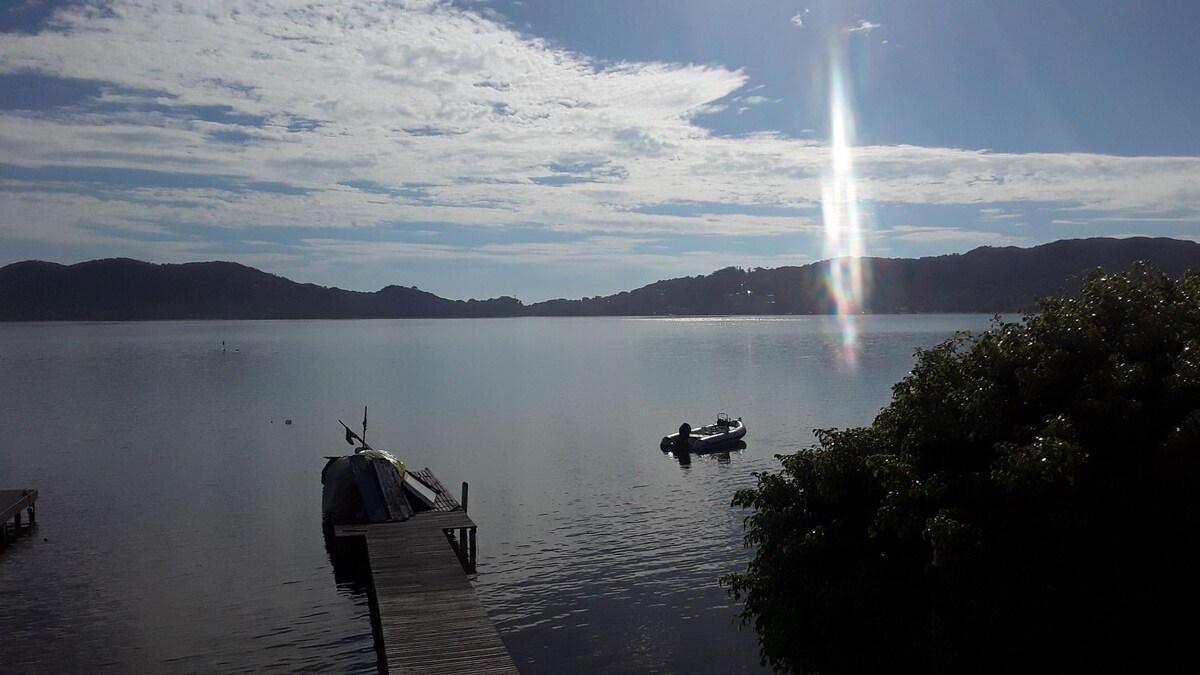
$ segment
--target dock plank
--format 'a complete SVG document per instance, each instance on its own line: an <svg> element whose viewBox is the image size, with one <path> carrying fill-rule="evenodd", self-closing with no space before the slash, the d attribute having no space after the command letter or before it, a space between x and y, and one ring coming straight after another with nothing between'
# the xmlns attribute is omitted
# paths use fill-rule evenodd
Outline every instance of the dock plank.
<svg viewBox="0 0 1200 675"><path fill-rule="evenodd" d="M512 675L518 672L495 627L484 611L446 535L447 530L476 527L464 511L451 510L423 513L403 522L374 524L353 529L356 535L365 536L372 577L372 590L377 608L384 654L389 673L490 673Z"/></svg>

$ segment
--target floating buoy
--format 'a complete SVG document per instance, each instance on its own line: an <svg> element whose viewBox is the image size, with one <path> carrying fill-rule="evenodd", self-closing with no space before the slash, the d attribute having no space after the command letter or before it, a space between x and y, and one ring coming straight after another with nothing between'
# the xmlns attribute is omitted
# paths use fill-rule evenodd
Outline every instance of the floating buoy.
<svg viewBox="0 0 1200 675"><path fill-rule="evenodd" d="M286 419L284 423L286 425L290 425L292 424L292 420L290 419Z"/></svg>

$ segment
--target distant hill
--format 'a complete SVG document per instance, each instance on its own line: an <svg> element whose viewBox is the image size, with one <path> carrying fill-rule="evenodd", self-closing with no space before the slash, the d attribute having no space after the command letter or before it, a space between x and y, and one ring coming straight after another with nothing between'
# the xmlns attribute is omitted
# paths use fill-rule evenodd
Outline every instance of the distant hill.
<svg viewBox="0 0 1200 675"><path fill-rule="evenodd" d="M561 299L527 305L509 296L486 300L449 300L412 287L388 286L372 294L300 283L230 262L154 264L125 259L106 259L66 266L33 260L0 267L0 321L89 320L420 318L549 316L804 314L826 313L833 309L824 283L824 262L797 267L746 270L730 267L708 275L667 280L610 296L571 300ZM1189 268L1200 268L1200 243L1162 238L1094 239L1060 241L1027 249L980 247L967 253L916 259L868 258L873 291L865 310L874 313L961 312L987 313L1032 310L1037 297L1062 292L1076 292L1085 273L1100 266L1111 271L1127 270L1136 261L1145 259L1176 278Z"/></svg>
<svg viewBox="0 0 1200 675"><path fill-rule="evenodd" d="M0 268L0 320L37 321L62 320L105 320L370 318L470 317L511 316L522 313L522 303L512 298L465 302L445 299L415 288L388 286L372 294L298 283L239 264L224 262L203 262L180 264L154 264L127 259L105 259L67 266L37 261L20 262Z"/></svg>
<svg viewBox="0 0 1200 675"><path fill-rule="evenodd" d="M1014 247L980 247L965 253L915 259L868 258L872 292L864 310L873 313L1007 313L1034 309L1035 298L1062 292L1076 293L1086 272L1101 267L1110 271L1127 271L1135 261L1146 260L1177 279L1187 269L1200 267L1200 243L1163 238L1092 239L1064 240L1025 249ZM555 300L530 305L529 314L548 316L569 315L661 315L816 314L832 312L833 306L825 281L826 263L817 263L804 266L748 270L730 267L708 275L667 280L611 296L574 300Z"/></svg>

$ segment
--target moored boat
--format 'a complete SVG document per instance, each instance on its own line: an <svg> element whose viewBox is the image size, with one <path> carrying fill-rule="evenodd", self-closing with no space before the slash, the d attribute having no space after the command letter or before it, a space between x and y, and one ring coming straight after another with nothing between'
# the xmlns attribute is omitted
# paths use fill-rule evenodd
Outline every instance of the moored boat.
<svg viewBox="0 0 1200 675"><path fill-rule="evenodd" d="M387 451L371 448L364 439L342 423L345 428L347 442L353 445L356 440L361 444L352 454L341 456L330 456L322 472L322 509L325 522L329 526L360 523L376 523L407 520L415 514L435 509L438 491L408 471L402 461ZM366 430L366 419L364 411L364 437Z"/></svg>
<svg viewBox="0 0 1200 675"><path fill-rule="evenodd" d="M680 431L663 437L659 447L664 451L683 450L686 440L686 450L690 452L700 452L730 444L744 437L746 433L746 425L740 417L732 418L724 412L718 414L716 423L693 428L688 424L681 425Z"/></svg>

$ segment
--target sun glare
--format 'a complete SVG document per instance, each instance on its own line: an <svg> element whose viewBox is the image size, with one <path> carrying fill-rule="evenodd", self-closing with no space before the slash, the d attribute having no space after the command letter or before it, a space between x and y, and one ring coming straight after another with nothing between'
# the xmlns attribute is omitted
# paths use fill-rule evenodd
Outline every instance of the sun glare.
<svg viewBox="0 0 1200 675"><path fill-rule="evenodd" d="M825 254L829 259L825 280L838 324L841 363L856 368L858 347L856 317L864 306L866 287L863 257L863 218L860 211L853 166L854 120L848 100L845 81L839 59L834 58L830 75L830 111L831 129L830 168L822 186L822 207L825 237Z"/></svg>

